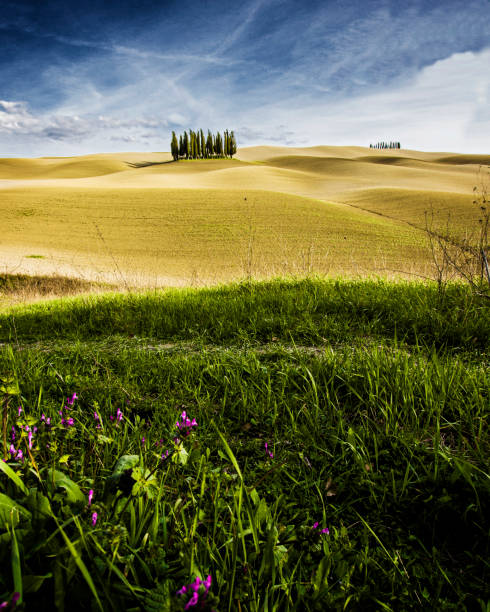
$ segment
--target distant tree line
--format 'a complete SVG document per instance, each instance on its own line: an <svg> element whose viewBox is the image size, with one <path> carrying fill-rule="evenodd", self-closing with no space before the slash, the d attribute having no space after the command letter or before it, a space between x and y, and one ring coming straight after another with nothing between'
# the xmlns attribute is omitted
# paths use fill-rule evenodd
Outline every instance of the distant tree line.
<svg viewBox="0 0 490 612"><path fill-rule="evenodd" d="M370 144L370 148L379 149L398 149L402 148L400 142L379 142L375 144Z"/></svg>
<svg viewBox="0 0 490 612"><path fill-rule="evenodd" d="M176 133L172 132L171 149L171 153L175 162L182 158L189 159L200 159L233 157L237 150L236 138L233 131L229 132L226 130L222 136L220 132L213 134L208 130L206 139L202 129L196 132L192 130L186 131L177 138Z"/></svg>

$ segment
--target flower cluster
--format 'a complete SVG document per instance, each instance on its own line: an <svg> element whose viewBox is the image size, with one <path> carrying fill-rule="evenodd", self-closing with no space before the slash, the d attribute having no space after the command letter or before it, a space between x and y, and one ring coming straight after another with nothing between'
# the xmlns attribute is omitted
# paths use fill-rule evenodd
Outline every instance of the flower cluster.
<svg viewBox="0 0 490 612"><path fill-rule="evenodd" d="M184 437L187 437L192 431L192 429L198 425L196 419L194 418L191 420L187 415L186 411L183 411L180 417L180 420L176 422L176 426Z"/></svg>
<svg viewBox="0 0 490 612"><path fill-rule="evenodd" d="M200 603L202 605L208 594L212 581L211 575L208 575L204 581L198 576L196 576L195 581L187 585L182 586L182 588L177 591L177 595L181 596L191 594L190 598L183 609L186 610Z"/></svg>
<svg viewBox="0 0 490 612"><path fill-rule="evenodd" d="M64 427L68 428L74 426L74 419L71 417L65 418L64 414L62 409L61 411L60 409L59 414L61 417L61 423ZM67 398L66 403L64 407L64 410L70 410L73 406L75 399L78 399L76 392L72 394L71 398Z"/></svg>
<svg viewBox="0 0 490 612"><path fill-rule="evenodd" d="M123 414L119 407L116 413L116 417L115 417L112 415L109 417L111 421L116 421L116 425L118 425L118 423L122 421L123 417Z"/></svg>
<svg viewBox="0 0 490 612"><path fill-rule="evenodd" d="M322 528L320 531L320 533L328 535L330 533L328 528ZM312 527L313 531L314 530L318 529L319 525L319 522L315 522Z"/></svg>
<svg viewBox="0 0 490 612"><path fill-rule="evenodd" d="M11 459L16 459L22 462L23 462L24 458L23 452L20 448L16 450L13 444L11 444L9 448L9 454L11 455Z"/></svg>

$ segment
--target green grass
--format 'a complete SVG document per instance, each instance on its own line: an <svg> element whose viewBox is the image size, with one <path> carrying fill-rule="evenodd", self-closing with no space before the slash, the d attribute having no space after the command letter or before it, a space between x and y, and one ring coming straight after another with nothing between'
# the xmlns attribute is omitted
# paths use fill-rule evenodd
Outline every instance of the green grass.
<svg viewBox="0 0 490 612"><path fill-rule="evenodd" d="M0 366L9 446L12 424L16 427L15 449L22 448L27 460L0 463L0 597L6 600L19 591L28 609L182 610L189 597L175 594L183 585L210 575L212 583L202 609L229 610L486 610L490 604L489 579L490 477L488 424L490 401L489 351L490 311L462 286L450 286L442 297L434 287L407 283L279 280L267 283L248 283L203 290L78 298L15 308L0 317ZM198 422L198 428L175 444L176 422L183 410ZM27 434L19 425L38 426L29 455ZM75 392L79 395L70 410L64 409L63 399ZM59 410L75 421L72 427L62 426ZM50 428L41 422L41 415L52 419ZM120 409L123 419L110 420ZM95 491L89 509L88 490Z"/></svg>

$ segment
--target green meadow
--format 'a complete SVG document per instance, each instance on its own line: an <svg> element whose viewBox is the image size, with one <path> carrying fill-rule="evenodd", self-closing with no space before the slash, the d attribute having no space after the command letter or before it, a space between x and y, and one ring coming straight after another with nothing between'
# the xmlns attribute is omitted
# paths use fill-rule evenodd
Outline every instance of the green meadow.
<svg viewBox="0 0 490 612"><path fill-rule="evenodd" d="M459 284L449 284L443 293L432 283L311 279L250 281L208 288L88 295L3 308L0 318L0 359L3 459L0 463L0 602L17 602L18 609L163 611L191 609L212 610L488 610L490 605L490 443L489 304ZM5 277L3 287L16 285Z"/></svg>

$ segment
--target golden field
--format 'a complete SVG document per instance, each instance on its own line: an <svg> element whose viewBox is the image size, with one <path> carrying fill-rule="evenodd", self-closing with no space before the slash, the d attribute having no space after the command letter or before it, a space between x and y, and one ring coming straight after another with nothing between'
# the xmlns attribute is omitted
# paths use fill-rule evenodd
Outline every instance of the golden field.
<svg viewBox="0 0 490 612"><path fill-rule="evenodd" d="M480 165L490 165L490 157L410 151L377 151L361 147L324 147L305 148L255 147L241 149L234 160L171 161L168 153L135 153L103 154L71 158L0 159L0 273L54 274L123 285L154 287L208 284L241 278L313 273L334 275L431 276L431 258L424 230L424 212L432 208L439 223L444 224L449 213L456 232L475 226L478 209L472 202Z"/></svg>

